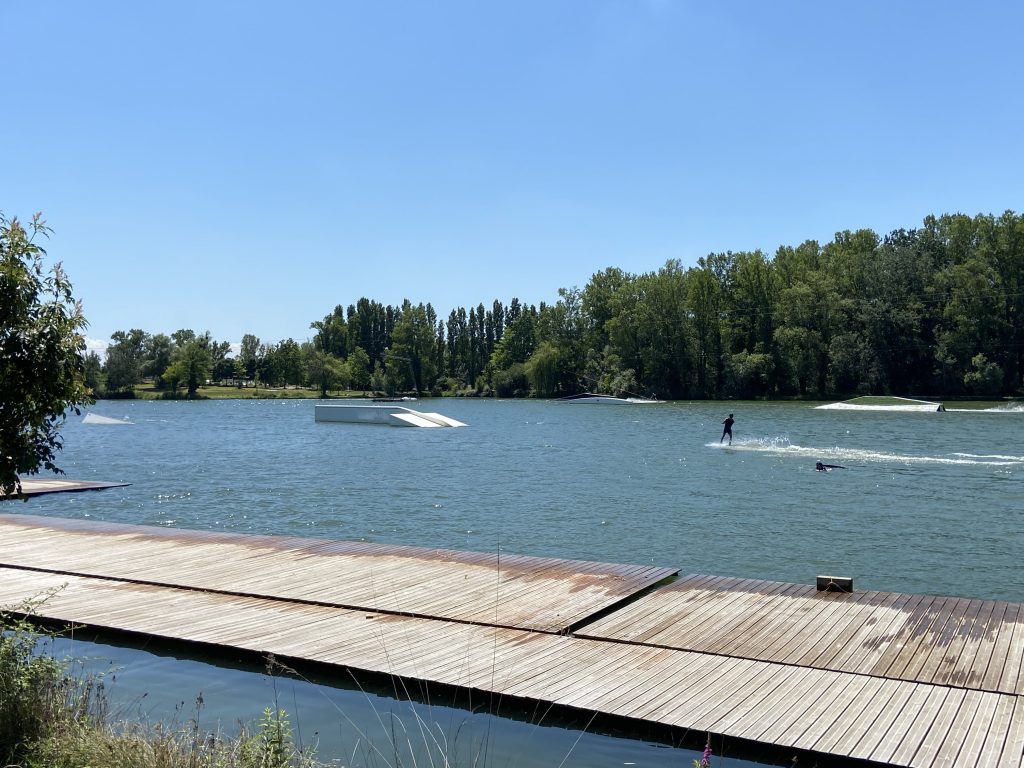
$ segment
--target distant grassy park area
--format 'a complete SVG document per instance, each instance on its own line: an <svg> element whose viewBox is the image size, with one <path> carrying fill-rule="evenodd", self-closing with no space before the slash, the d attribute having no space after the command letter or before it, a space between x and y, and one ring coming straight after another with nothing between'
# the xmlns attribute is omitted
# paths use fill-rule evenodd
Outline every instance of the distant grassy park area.
<svg viewBox="0 0 1024 768"><path fill-rule="evenodd" d="M199 386L196 399L312 399L321 397L318 389L295 387L282 387L218 385ZM157 389L153 383L142 383L133 388L134 398L142 400L186 399L184 391L179 390L175 399L168 389ZM332 398L357 398L379 396L379 394L368 391L342 390L330 390L327 395Z"/></svg>

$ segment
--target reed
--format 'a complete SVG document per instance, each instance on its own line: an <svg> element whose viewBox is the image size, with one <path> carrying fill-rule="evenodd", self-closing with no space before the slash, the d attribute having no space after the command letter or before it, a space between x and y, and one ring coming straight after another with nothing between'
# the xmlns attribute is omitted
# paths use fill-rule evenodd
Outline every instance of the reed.
<svg viewBox="0 0 1024 768"><path fill-rule="evenodd" d="M46 644L53 636L21 617L33 614L33 604L24 604L10 612L0 610L0 765L10 768L266 768L318 768L313 751L296 747L286 711L268 707L256 725L243 724L238 735L229 737L199 728L202 697L196 699L196 716L181 724L147 726L132 722L113 722L109 715L105 685L101 676L73 674L69 664L57 660L46 652Z"/></svg>

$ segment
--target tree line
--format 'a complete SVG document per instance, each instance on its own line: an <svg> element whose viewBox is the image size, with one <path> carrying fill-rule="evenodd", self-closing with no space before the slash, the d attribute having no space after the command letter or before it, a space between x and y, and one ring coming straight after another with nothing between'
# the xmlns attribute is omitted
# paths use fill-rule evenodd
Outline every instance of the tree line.
<svg viewBox="0 0 1024 768"><path fill-rule="evenodd" d="M189 330L153 335L138 329L114 333L104 362L94 353L87 358L88 381L97 391L126 392L145 377L168 391L193 394L205 380L317 388L322 394L343 389L397 393L553 397L587 390L678 399L725 398L836 398L863 394L1004 396L1022 393L1024 369L1024 218L1009 210L1001 216L950 214L926 217L921 227L880 236L868 229L838 232L831 242L781 246L772 257L759 250L708 254L690 268L673 259L655 272L633 275L613 266L595 273L583 288L561 288L554 304L525 305L516 299L454 310L440 317L430 303L389 306L364 297L311 323L310 340L267 343L247 334L234 357L229 344Z"/></svg>

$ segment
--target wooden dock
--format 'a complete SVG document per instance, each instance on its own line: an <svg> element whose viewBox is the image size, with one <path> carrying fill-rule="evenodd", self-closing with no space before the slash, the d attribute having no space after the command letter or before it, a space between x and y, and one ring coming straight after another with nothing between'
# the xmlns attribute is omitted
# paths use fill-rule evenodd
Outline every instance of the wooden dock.
<svg viewBox="0 0 1024 768"><path fill-rule="evenodd" d="M1024 615L1021 604L868 591L855 593L818 592L814 586L693 575L668 585L593 623L577 632L581 636L756 659L787 665L813 667L876 677L1016 695L1024 694L1024 675L1021 667L1024 638Z"/></svg>
<svg viewBox="0 0 1024 768"><path fill-rule="evenodd" d="M124 487L130 485L129 483L78 480L62 478L21 479L22 495L28 497L56 493L89 491L117 487ZM12 499L18 497L12 496L0 496L0 499Z"/></svg>
<svg viewBox="0 0 1024 768"><path fill-rule="evenodd" d="M132 582L406 615L551 632L566 632L570 627L677 573L676 569L648 566L606 564L511 555L498 555L317 539L257 536L12 515L0 516L0 564Z"/></svg>
<svg viewBox="0 0 1024 768"><path fill-rule="evenodd" d="M831 759L919 766L1024 766L1024 605L1011 603L873 592L825 593L806 586L696 575L665 585L673 570L329 541L162 529L0 514L0 606L50 593L34 612L50 619L218 646L499 694L755 743Z"/></svg>

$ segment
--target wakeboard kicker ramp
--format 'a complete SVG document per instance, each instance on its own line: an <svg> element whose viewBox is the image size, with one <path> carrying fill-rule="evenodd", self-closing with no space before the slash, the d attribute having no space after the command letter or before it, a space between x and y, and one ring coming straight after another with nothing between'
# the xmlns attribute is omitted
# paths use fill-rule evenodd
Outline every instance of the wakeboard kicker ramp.
<svg viewBox="0 0 1024 768"><path fill-rule="evenodd" d="M434 428L439 427L463 427L467 424L438 413L426 413L395 405L368 404L315 405L315 422L361 423L392 426Z"/></svg>

